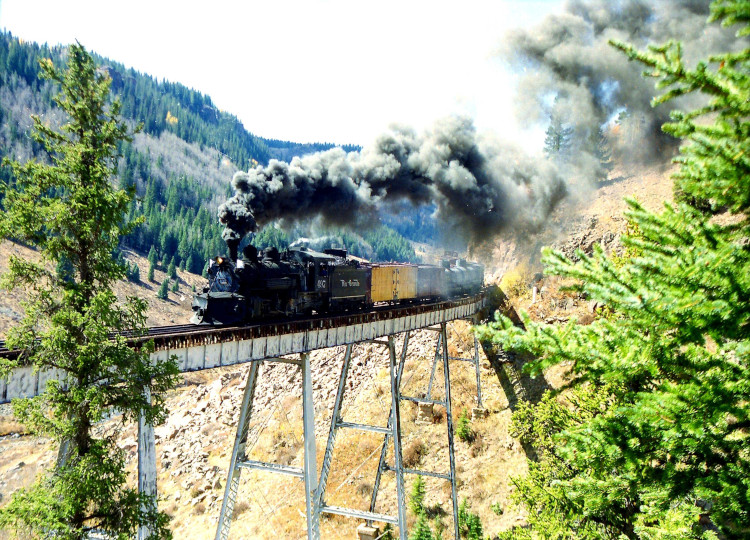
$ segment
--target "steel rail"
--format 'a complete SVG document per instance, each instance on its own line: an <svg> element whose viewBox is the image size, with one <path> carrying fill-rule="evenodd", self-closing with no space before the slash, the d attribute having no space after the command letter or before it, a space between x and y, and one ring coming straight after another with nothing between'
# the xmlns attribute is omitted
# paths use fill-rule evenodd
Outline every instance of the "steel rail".
<svg viewBox="0 0 750 540"><path fill-rule="evenodd" d="M135 348L153 339L156 350L194 345L204 343L216 343L238 339L247 339L270 336L284 333L323 329L385 320L454 307L473 302L484 295L483 291L476 295L430 302L377 305L370 310L345 313L329 313L316 315L312 317L286 318L268 318L243 325L220 326L187 324L151 327L144 335L138 336L129 331L111 333L112 338L119 336L125 337ZM0 358L12 359L20 355L22 351L5 348L5 340L0 340Z"/></svg>

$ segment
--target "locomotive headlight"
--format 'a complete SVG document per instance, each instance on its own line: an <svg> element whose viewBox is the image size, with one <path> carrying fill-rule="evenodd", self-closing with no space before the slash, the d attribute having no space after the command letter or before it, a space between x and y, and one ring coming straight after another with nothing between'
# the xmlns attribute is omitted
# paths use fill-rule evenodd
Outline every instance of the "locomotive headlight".
<svg viewBox="0 0 750 540"><path fill-rule="evenodd" d="M217 257L216 260L217 264L221 265L223 262L224 261L222 257Z"/></svg>

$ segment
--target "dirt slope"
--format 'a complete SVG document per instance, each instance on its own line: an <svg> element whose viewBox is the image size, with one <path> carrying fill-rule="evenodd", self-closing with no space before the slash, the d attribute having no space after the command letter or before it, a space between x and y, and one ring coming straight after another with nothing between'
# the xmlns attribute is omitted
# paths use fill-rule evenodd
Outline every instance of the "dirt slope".
<svg viewBox="0 0 750 540"><path fill-rule="evenodd" d="M540 251L543 246L561 247L582 231L589 230L588 237L599 240L609 233L619 235L624 231L625 223L623 213L627 208L625 198L634 198L650 210L657 210L663 206L664 202L672 200L672 183L669 178L674 166L649 166L629 166L626 170L619 166L613 170L610 179L594 187L573 186L570 196L556 209L542 230L533 234L521 234L486 245L475 247L473 255L485 263L490 280L499 281L506 272L520 266L530 273L541 271Z"/></svg>

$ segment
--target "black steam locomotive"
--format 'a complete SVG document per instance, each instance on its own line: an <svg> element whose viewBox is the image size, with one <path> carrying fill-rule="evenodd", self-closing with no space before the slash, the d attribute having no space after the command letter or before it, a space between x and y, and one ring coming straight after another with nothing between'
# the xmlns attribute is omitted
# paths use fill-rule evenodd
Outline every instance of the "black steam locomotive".
<svg viewBox="0 0 750 540"><path fill-rule="evenodd" d="M362 310L380 303L417 302L477 293L483 285L483 266L455 258L444 262L442 266L391 263L381 264L351 259L343 249L327 249L322 253L303 248L292 248L280 253L276 248L267 248L260 253L250 244L243 251L243 256L235 259L218 257L209 261L209 284L193 301L193 323L219 325L237 324L269 316L275 317Z"/></svg>

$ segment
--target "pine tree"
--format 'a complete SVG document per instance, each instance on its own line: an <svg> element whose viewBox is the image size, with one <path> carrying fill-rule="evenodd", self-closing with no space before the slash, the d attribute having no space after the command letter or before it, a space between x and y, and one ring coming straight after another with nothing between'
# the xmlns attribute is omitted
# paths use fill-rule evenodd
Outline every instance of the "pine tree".
<svg viewBox="0 0 750 540"><path fill-rule="evenodd" d="M600 128L594 135L591 146L593 150L593 156L598 160L598 168L596 172L597 180L600 181L606 181L614 166L614 163L612 157L612 151L603 129Z"/></svg>
<svg viewBox="0 0 750 540"><path fill-rule="evenodd" d="M711 529L728 538L744 538L750 525L750 399L750 248L750 49L715 56L692 69L684 64L680 43L672 42L641 52L624 43L612 43L632 59L646 64L665 92L655 103L698 92L705 94L707 105L692 112L675 111L663 130L684 140L674 183L689 197L711 201L712 213L678 201L658 213L649 212L635 201L629 201L628 219L631 232L623 241L633 256L614 261L598 249L575 264L559 253L545 251L547 273L576 279L575 289L604 306L606 314L587 326L571 323L564 326L537 324L524 315L525 330L514 327L506 318L478 333L511 350L531 352L538 358L527 367L532 374L562 362L570 362L573 391L567 394L568 405L554 411L544 402L525 412L540 428L528 436L536 444L546 441L548 447L538 464L530 464L529 476L515 481L519 488L516 500L528 507L529 529L515 529L508 538L571 537L571 530L579 537L676 538L716 537ZM739 35L750 34L750 14L741 0L720 0L711 5L711 21L742 25Z"/></svg>
<svg viewBox="0 0 750 540"><path fill-rule="evenodd" d="M175 267L174 257L173 257L170 262L167 269L167 276L172 279L177 279L176 266Z"/></svg>
<svg viewBox="0 0 750 540"><path fill-rule="evenodd" d="M409 506L412 511L415 515L419 515L425 513L424 503L425 491L424 481L420 475L417 475L413 485L412 490L410 495Z"/></svg>
<svg viewBox="0 0 750 540"><path fill-rule="evenodd" d="M61 280L67 282L72 282L75 278L75 269L70 259L66 256L62 255L57 262L56 267L56 274L57 278Z"/></svg>
<svg viewBox="0 0 750 540"><path fill-rule="evenodd" d="M155 268L154 264L150 264L147 276L147 280L150 282L155 282Z"/></svg>
<svg viewBox="0 0 750 540"><path fill-rule="evenodd" d="M135 263L134 262L130 271L129 270L128 279L131 281L135 283L140 283L140 271L139 266Z"/></svg>
<svg viewBox="0 0 750 540"><path fill-rule="evenodd" d="M157 263L157 253L155 247L152 245L149 251L147 259L149 263L150 267L155 267Z"/></svg>
<svg viewBox="0 0 750 540"><path fill-rule="evenodd" d="M483 527L480 519L478 515L471 512L467 500L464 498L459 506L458 519L459 530L461 537L466 538L469 540L482 540L483 536Z"/></svg>
<svg viewBox="0 0 750 540"><path fill-rule="evenodd" d="M165 277L164 281L161 284L157 292L157 298L164 300L168 300L169 284L169 279Z"/></svg>
<svg viewBox="0 0 750 540"><path fill-rule="evenodd" d="M433 536L426 516L424 512L420 513L411 535L409 536L409 540L433 540Z"/></svg>
<svg viewBox="0 0 750 540"><path fill-rule="evenodd" d="M175 293L179 292L179 281L175 279L171 288L171 291Z"/></svg>
<svg viewBox="0 0 750 540"><path fill-rule="evenodd" d="M460 415L457 423L456 434L459 439L467 443L473 442L476 437L476 434L471 427L471 421L466 409L463 409Z"/></svg>
<svg viewBox="0 0 750 540"><path fill-rule="evenodd" d="M114 409L122 414L123 421L136 419L142 410L149 423L164 417L163 392L173 385L177 369L173 361L154 365L149 361L149 345L138 350L129 347L124 337L109 338L112 332L127 330L138 336L145 333L146 302L132 297L120 305L111 287L124 276L124 269L113 256L121 236L132 230L133 224L122 224L134 192L116 189L110 179L116 172L119 141L129 138L126 127L119 119L119 102L109 102L109 78L97 72L93 60L81 45L69 47L67 70L57 69L49 59L39 62L43 75L61 86L55 101L69 118L58 132L34 116L34 138L51 156L51 165L31 160L24 163L10 162L16 184L2 185L4 213L0 214L0 236L16 238L36 246L43 260L39 264L11 256L3 284L9 288L24 287L29 295L23 320L8 333L7 346L23 351L21 357L40 370L55 369L59 379L49 381L44 391L35 398L13 401L14 415L31 430L55 439L61 446L57 467L30 487L17 491L0 512L0 528L12 528L41 537L85 539L93 529L114 537L132 537L139 523L146 524L160 537L170 535L165 514L158 512L155 504L127 485L124 455L114 442L116 437L96 438L92 427ZM74 268L71 279L61 279L48 269L66 258ZM2 361L0 375L6 375L19 361ZM151 382L153 406L144 399L143 386Z"/></svg>
<svg viewBox="0 0 750 540"><path fill-rule="evenodd" d="M548 158L556 161L565 162L569 160L571 151L573 131L573 127L564 125L560 117L553 114L550 118L550 124L545 132L544 149L544 153Z"/></svg>

